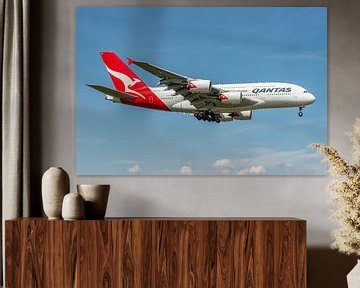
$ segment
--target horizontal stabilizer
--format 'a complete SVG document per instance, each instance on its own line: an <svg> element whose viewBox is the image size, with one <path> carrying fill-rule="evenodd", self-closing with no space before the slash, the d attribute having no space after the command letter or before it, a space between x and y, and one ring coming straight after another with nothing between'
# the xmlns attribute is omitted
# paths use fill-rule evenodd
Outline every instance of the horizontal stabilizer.
<svg viewBox="0 0 360 288"><path fill-rule="evenodd" d="M86 85L104 94L115 97L115 98L127 100L132 100L138 97L119 91L106 87L100 85L92 84L88 84Z"/></svg>

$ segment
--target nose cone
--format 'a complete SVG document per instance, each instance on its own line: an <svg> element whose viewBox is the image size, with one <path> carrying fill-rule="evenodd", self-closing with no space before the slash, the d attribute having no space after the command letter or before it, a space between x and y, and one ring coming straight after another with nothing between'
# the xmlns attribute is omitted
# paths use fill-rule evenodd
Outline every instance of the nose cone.
<svg viewBox="0 0 360 288"><path fill-rule="evenodd" d="M304 100L307 106L308 105L314 103L316 99L314 95L310 93L306 93L304 96Z"/></svg>

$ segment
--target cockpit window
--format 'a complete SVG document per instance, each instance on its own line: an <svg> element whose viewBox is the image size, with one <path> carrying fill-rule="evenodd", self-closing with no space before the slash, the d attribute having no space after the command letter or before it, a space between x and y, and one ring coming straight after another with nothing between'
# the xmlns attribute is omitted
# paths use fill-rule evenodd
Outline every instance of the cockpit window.
<svg viewBox="0 0 360 288"><path fill-rule="evenodd" d="M304 90L304 93L308 93L308 91Z"/></svg>

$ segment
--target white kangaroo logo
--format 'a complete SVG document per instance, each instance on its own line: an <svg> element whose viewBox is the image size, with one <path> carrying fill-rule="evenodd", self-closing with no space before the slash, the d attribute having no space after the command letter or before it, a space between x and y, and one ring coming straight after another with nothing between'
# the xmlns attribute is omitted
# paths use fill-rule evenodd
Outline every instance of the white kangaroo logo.
<svg viewBox="0 0 360 288"><path fill-rule="evenodd" d="M106 66L107 71L113 76L120 80L124 85L125 91L123 92L129 92L134 94L144 99L146 98L141 94L138 92L131 89L130 87L141 81L140 79L134 78L134 80L133 80L128 76L127 75L113 70Z"/></svg>

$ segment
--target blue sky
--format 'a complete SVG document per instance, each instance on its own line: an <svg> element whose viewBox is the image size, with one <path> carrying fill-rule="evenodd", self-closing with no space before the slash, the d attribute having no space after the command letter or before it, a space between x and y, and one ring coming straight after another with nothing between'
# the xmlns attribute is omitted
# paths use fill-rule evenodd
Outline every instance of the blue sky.
<svg viewBox="0 0 360 288"><path fill-rule="evenodd" d="M306 146L314 142L327 143L327 9L318 7L268 8L234 7L221 8L169 7L78 7L76 11L76 170L78 175L325 175L327 166L321 162L322 156L315 153ZM123 60L127 56L152 63L163 68L194 78L208 79L215 83L234 83L275 81L293 83L304 87L316 96L316 102L304 110L304 117L297 117L297 108L281 109L255 110L251 121L236 121L218 124L199 121L190 115L157 111L113 103L104 100L103 95L85 85L92 83L113 87L112 83L98 53L106 50L116 52ZM150 86L155 86L159 79L137 67L132 67L136 74Z"/></svg>

